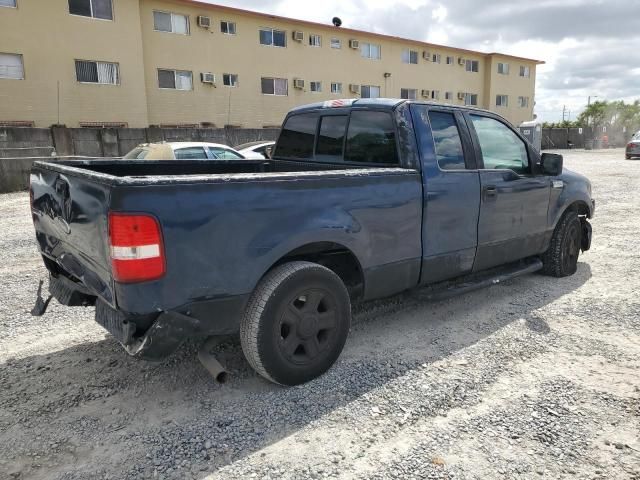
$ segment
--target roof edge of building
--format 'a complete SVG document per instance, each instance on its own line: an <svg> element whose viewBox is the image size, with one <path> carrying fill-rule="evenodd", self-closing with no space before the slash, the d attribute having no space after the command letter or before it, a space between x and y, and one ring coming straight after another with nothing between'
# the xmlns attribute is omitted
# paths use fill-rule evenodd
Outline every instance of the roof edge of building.
<svg viewBox="0 0 640 480"><path fill-rule="evenodd" d="M434 48L440 48L453 50L487 57L497 55L535 63L539 65L545 63L545 61L528 58L497 52L490 52L490 53L450 46L438 44L407 38L391 35L355 29L340 27L336 27L326 24L288 17L270 14L211 3L207 3L200 0L171 0L177 3L195 4L207 8L221 10L242 15L248 15L259 18L263 18L288 22L292 22L323 29L334 29L343 32L364 35L398 41L408 42Z"/></svg>

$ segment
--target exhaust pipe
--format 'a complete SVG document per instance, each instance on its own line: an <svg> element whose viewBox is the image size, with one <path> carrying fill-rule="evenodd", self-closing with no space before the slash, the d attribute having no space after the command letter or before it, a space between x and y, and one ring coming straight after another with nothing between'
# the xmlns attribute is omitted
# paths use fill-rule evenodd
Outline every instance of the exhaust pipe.
<svg viewBox="0 0 640 480"><path fill-rule="evenodd" d="M214 378L218 383L224 383L228 380L229 374L222 364L221 364L211 352L216 346L224 340L224 337L211 337L203 343L198 352L198 359L205 368Z"/></svg>

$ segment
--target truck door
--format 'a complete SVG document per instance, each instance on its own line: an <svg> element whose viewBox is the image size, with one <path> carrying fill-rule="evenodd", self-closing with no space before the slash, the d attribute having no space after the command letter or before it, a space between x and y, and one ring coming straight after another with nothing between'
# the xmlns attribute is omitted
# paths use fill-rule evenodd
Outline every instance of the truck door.
<svg viewBox="0 0 640 480"><path fill-rule="evenodd" d="M421 156L423 191L423 218L422 233L423 255L420 284L432 283L471 272L476 254L480 191L479 174L475 164L475 157L471 140L463 115L459 112L443 107L413 104L411 109Z"/></svg>
<svg viewBox="0 0 640 480"><path fill-rule="evenodd" d="M500 119L479 112L466 115L476 150L481 186L480 216L478 226L478 249L474 266L474 272L541 253L547 228L547 213L549 205L550 181L548 177L534 174L534 162L529 159L530 152L525 142L513 129Z"/></svg>

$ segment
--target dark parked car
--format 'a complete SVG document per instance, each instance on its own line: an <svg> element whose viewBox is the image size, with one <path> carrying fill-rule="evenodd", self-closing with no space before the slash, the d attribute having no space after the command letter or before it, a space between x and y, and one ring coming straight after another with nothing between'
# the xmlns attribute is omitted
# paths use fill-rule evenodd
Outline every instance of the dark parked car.
<svg viewBox="0 0 640 480"><path fill-rule="evenodd" d="M288 385L303 383L325 372L339 357L349 331L352 302L388 296L427 284L434 293L457 291L538 270L558 278L575 273L579 253L590 248L591 228L588 221L595 208L588 179L563 169L561 155L539 154L511 124L496 114L477 109L389 99L320 103L295 109L286 118L272 159L251 161L70 161L58 163L36 162L31 174L32 211L38 244L50 276L50 291L63 305L96 305L95 319L120 341L129 354L155 360L167 356L186 338L240 333L243 352L255 370L270 381ZM47 305L39 298L33 314L43 314Z"/></svg>
<svg viewBox="0 0 640 480"><path fill-rule="evenodd" d="M635 133L627 144L625 152L625 158L630 159L635 156L636 157L640 157L640 131Z"/></svg>

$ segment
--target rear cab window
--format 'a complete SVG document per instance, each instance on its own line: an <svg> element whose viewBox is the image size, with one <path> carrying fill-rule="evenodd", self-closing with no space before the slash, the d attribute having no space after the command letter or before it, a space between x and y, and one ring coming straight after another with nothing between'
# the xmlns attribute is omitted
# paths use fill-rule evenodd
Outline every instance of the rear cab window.
<svg viewBox="0 0 640 480"><path fill-rule="evenodd" d="M276 147L274 158L304 160L331 163L359 164L377 166L398 166L400 162L398 154L395 124L392 112L369 110L354 110L341 114L329 112L323 116L321 112L304 113L290 116L284 125Z"/></svg>

